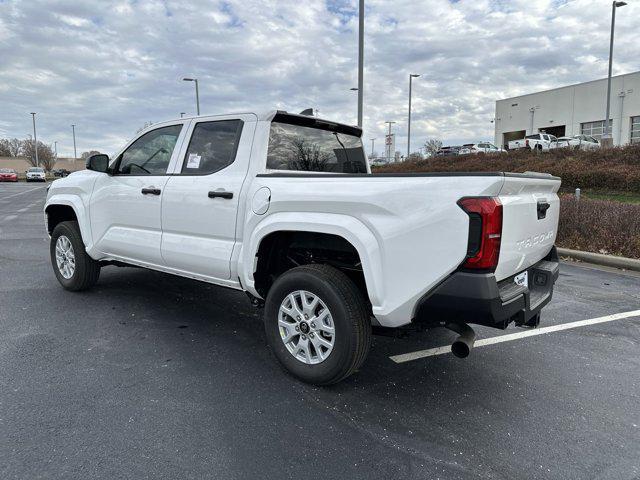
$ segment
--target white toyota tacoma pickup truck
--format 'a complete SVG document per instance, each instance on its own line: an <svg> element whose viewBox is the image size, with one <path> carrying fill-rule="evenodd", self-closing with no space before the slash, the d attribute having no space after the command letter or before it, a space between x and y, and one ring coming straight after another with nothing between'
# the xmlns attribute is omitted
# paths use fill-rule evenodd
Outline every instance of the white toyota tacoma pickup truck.
<svg viewBox="0 0 640 480"><path fill-rule="evenodd" d="M511 323L526 327L538 326L541 308L550 301L559 265L554 246L558 224L560 179L544 174L474 173L370 174L359 128L277 110L262 114L253 113L187 118L156 124L141 132L115 156L95 155L87 159L87 169L51 183L44 208L53 269L59 282L68 290L84 290L97 283L101 268L110 265L135 265L247 292L256 306L263 306L267 342L282 365L297 378L318 385L338 382L357 370L365 359L372 334L442 326L461 334L451 347L454 354L464 358L474 344L474 334L468 323L505 329Z"/></svg>

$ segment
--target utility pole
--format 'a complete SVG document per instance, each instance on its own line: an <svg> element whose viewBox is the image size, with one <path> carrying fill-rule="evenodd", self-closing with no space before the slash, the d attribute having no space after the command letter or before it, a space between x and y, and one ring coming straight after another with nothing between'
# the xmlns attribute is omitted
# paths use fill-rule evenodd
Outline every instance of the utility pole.
<svg viewBox="0 0 640 480"><path fill-rule="evenodd" d="M35 156L36 166L39 166L38 149L37 137L36 132L36 127L35 118L36 112L31 112L33 124L34 144Z"/></svg>
<svg viewBox="0 0 640 480"><path fill-rule="evenodd" d="M74 159L77 159L76 140L75 135L75 124L72 124L73 141L74 149Z"/></svg>
<svg viewBox="0 0 640 480"><path fill-rule="evenodd" d="M358 66L358 126L362 128L363 122L363 76L364 54L364 0L359 0L359 33Z"/></svg>
<svg viewBox="0 0 640 480"><path fill-rule="evenodd" d="M198 117L200 114L199 91L198 80L197 78L183 78L183 82L184 81L194 82L195 84L196 101L197 113Z"/></svg>
<svg viewBox="0 0 640 480"><path fill-rule="evenodd" d="M54 150L55 156L57 159L57 143L59 142L55 141L54 142Z"/></svg>
<svg viewBox="0 0 640 480"><path fill-rule="evenodd" d="M388 124L388 135L385 140L386 147L387 151L387 162L390 163L391 159L391 126L397 122L394 121L387 121L384 123Z"/></svg>
<svg viewBox="0 0 640 480"><path fill-rule="evenodd" d="M421 76L418 74L409 74L409 95L408 114L407 147L407 154L406 158L408 159L410 154L411 136L411 113L412 91L412 79Z"/></svg>
<svg viewBox="0 0 640 480"><path fill-rule="evenodd" d="M374 152L374 144L376 139L374 138L369 139L371 140L371 158L373 158Z"/></svg>
<svg viewBox="0 0 640 480"><path fill-rule="evenodd" d="M611 88L612 66L615 21L616 9L623 6L627 5L627 3L623 1L612 1L612 7L611 26L609 55L607 89L606 110L604 129L602 137L602 142L603 146L612 146L612 138L610 124L610 104Z"/></svg>

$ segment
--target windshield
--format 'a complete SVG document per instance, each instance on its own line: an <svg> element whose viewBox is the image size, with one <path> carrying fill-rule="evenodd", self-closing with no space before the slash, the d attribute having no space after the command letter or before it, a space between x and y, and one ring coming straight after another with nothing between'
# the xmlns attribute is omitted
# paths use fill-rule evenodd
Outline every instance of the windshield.
<svg viewBox="0 0 640 480"><path fill-rule="evenodd" d="M45 171L41 168L35 167L33 167L29 169L29 172L43 173L41 172Z"/></svg>
<svg viewBox="0 0 640 480"><path fill-rule="evenodd" d="M277 122L272 122L271 126L267 159L267 169L345 173L367 173L366 161L360 137L327 129Z"/></svg>
<svg viewBox="0 0 640 480"><path fill-rule="evenodd" d="M6 168L1 168L0 171L0 173L13 173L13 170Z"/></svg>

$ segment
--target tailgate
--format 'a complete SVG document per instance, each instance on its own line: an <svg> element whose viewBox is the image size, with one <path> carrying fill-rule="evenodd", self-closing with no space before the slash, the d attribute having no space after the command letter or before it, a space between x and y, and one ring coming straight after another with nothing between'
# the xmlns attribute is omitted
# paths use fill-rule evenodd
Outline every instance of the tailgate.
<svg viewBox="0 0 640 480"><path fill-rule="evenodd" d="M524 270L544 258L549 252L554 244L556 238L559 218L559 200L557 193L561 183L559 178L540 174L505 174L505 180L499 195L501 201L503 205L503 222L499 260L495 273L497 280L501 280Z"/></svg>

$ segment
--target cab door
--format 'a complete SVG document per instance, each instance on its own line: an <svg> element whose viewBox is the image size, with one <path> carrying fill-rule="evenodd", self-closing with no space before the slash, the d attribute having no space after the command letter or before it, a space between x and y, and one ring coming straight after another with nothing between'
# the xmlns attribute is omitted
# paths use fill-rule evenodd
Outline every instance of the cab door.
<svg viewBox="0 0 640 480"><path fill-rule="evenodd" d="M193 274L219 280L229 280L231 276L230 262L236 239L236 222L242 199L241 192L248 170L252 143L257 117L251 114L200 118L192 122L173 174L166 184L162 198L162 256L166 266L186 274Z"/></svg>
<svg viewBox="0 0 640 480"><path fill-rule="evenodd" d="M175 162L186 130L185 122L178 122L158 127L146 132L130 144L115 160L111 167L110 174L101 176L96 180L89 206L92 237L97 249L104 255L147 264L162 265L161 247L161 206L162 196L169 177L169 173Z"/></svg>

